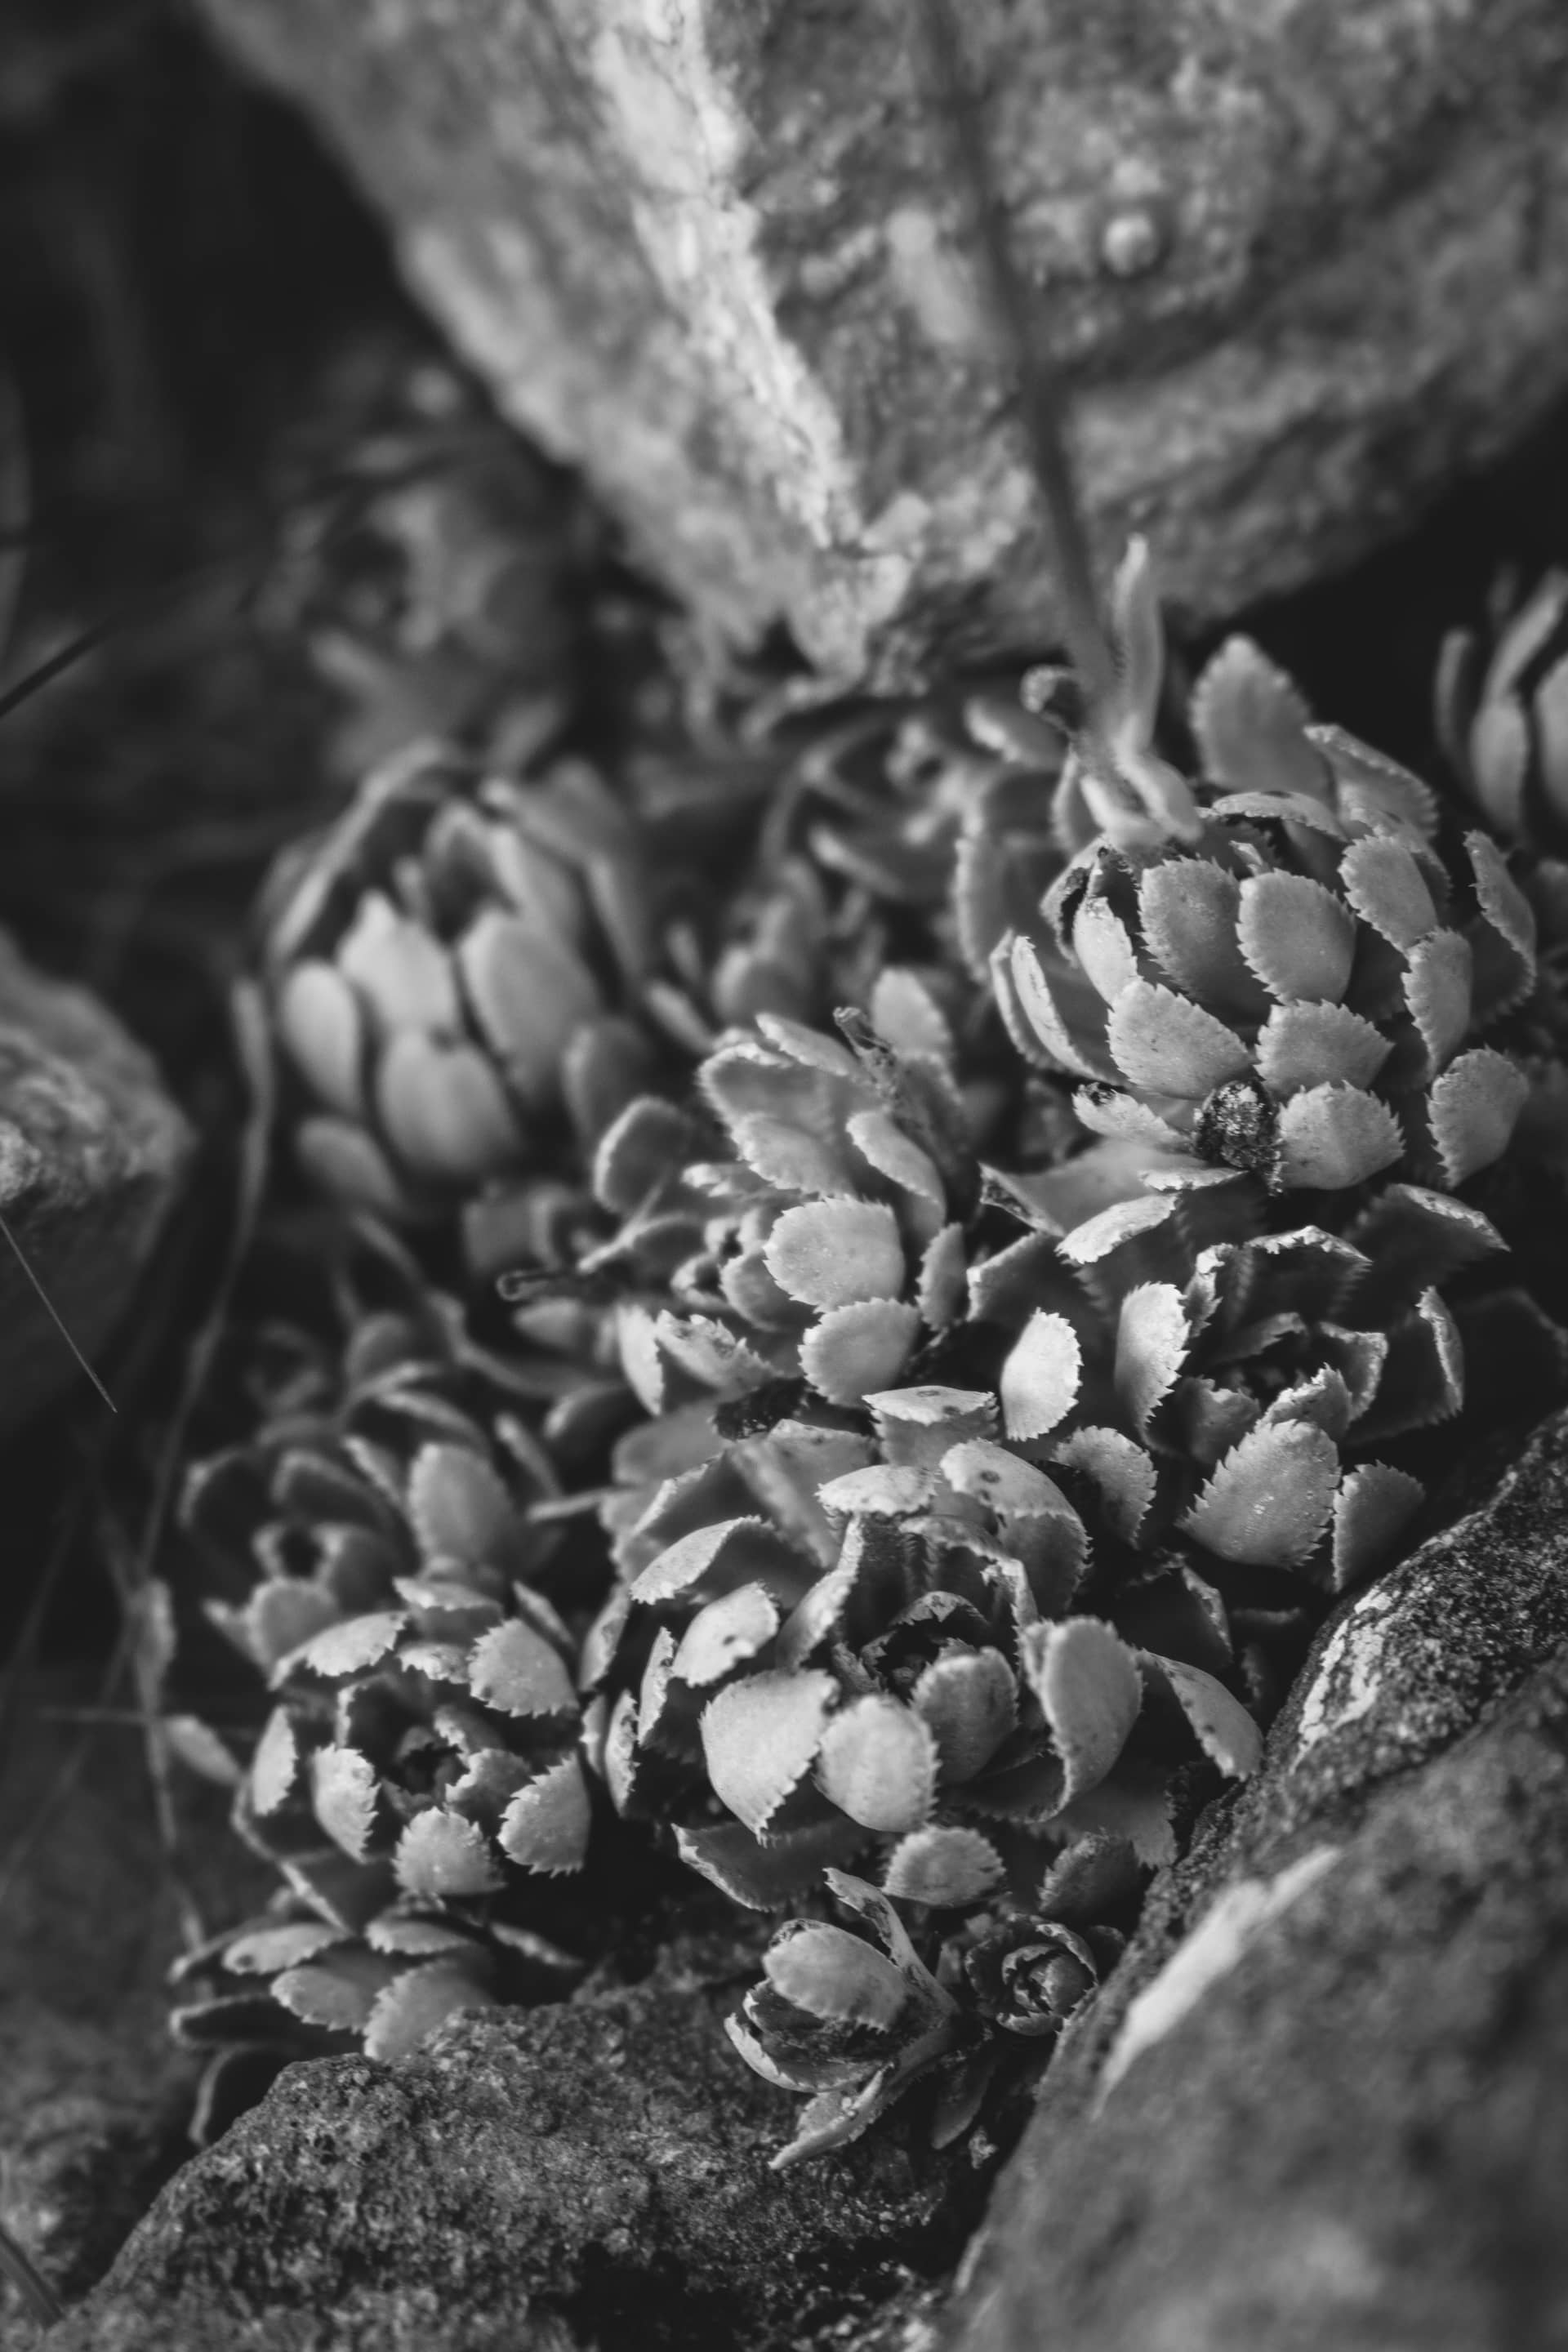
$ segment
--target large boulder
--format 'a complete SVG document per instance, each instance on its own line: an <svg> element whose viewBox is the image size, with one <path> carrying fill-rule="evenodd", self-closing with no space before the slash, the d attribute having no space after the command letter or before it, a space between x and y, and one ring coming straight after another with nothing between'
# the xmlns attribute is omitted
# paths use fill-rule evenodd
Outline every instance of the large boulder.
<svg viewBox="0 0 1568 2352"><path fill-rule="evenodd" d="M1568 1419L1543 1428L1491 1503L1422 1549L1328 1628L1251 1784L1212 1814L1188 1857L1158 1885L1133 1947L1097 2011L1065 2047L970 2259L941 2341L950 2352L1512 2352L1568 2343L1568 2249L1560 2210L1568 2165Z"/></svg>
<svg viewBox="0 0 1568 2352"><path fill-rule="evenodd" d="M203 0L237 50L308 107L389 218L408 278L519 423L587 471L630 523L645 557L727 633L751 634L782 614L825 667L894 670L929 648L1037 647L1054 615L1031 504L993 359L975 341L959 250L963 203L915 74L910 0ZM990 131L1015 237L1047 328L1082 392L1079 439L1098 535L1110 555L1133 526L1153 530L1168 591L1194 615L1216 616L1347 561L1411 518L1436 484L1514 439L1568 382L1568 16L1554 0L1136 0L1082 9L963 0L964 34L995 89Z"/></svg>
<svg viewBox="0 0 1568 2352"><path fill-rule="evenodd" d="M290 2070L261 2107L169 2187L98 2292L49 2342L58 2352L648 2352L688 2342L762 2352L1509 2352L1564 2340L1568 2267L1556 2205L1567 2155L1568 1983L1561 1959L1568 1928L1568 1414L1542 1430L1495 1496L1343 1611L1321 1643L1253 1783L1211 1811L1189 1857L1158 1881L1142 1927L1103 2000L1069 2036L944 2314L937 2306L994 2155L984 2136L936 2160L893 2126L817 2165L774 2175L766 2161L789 2123L788 2104L736 2064L717 2027L749 1971L672 1954L644 1983L539 2011L458 2019L397 2068L343 2059Z"/></svg>
<svg viewBox="0 0 1568 2352"><path fill-rule="evenodd" d="M68 2302L88 2291L170 2173L188 2152L195 2068L170 2039L165 1971L181 1948L183 1919L195 1905L216 1921L240 1914L268 1890L267 1874L227 1828L227 1800L215 1788L185 1781L179 1795L180 1854L171 1854L159 1828L133 1715L106 1701L102 1675L71 1669L28 1676L10 1665L0 1694L0 2223L27 2250L50 2288ZM0 2275L0 2345L23 2347L30 2341L16 2291Z"/></svg>
<svg viewBox="0 0 1568 2352"><path fill-rule="evenodd" d="M192 1139L186 1122L165 1091L152 1058L105 1005L86 990L37 971L0 931L0 1212L6 1235L0 1238L0 1436L6 1435L65 1390L86 1380L73 1348L93 1363L127 1309L187 1165Z"/></svg>
<svg viewBox="0 0 1568 2352"><path fill-rule="evenodd" d="M533 2011L453 2019L419 2055L395 2067L349 2058L292 2067L259 2107L184 2170L132 2238L100 2292L47 2341L56 2352L679 2352L694 2344L768 2352L851 2338L857 2320L953 2263L973 2215L980 2176L967 2153L922 2158L885 2137L862 2145L837 2166L775 2174L767 2161L786 2120L781 2101L736 2063L718 2022L739 1984L703 1984L668 1966L637 1988Z"/></svg>

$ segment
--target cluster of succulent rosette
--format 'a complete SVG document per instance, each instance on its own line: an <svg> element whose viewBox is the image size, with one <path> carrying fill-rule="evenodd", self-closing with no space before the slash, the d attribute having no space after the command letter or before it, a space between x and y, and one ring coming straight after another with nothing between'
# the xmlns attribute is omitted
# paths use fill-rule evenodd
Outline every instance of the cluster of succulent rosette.
<svg viewBox="0 0 1568 2352"><path fill-rule="evenodd" d="M617 1814L751 1912L790 1910L731 2034L752 2066L808 2101L783 2162L842 2144L917 2087L936 2140L963 2132L997 2080L1028 2077L1115 1961L1146 1884L1208 1796L1257 1765L1268 1717L1323 1610L1394 1556L1424 1505L1422 1435L1462 1409L1467 1335L1542 1324L1496 1271L1500 1234L1465 1190L1505 1155L1531 1088L1506 1044L1540 992L1537 891L1483 828L1450 842L1436 796L1412 773L1310 716L1292 684L1245 639L1223 646L1191 695L1192 775L1157 749L1162 634L1146 564L1136 552L1117 581L1115 708L1076 726L1059 678L1007 697L793 715L749 867L698 873L645 797L559 755L500 779L422 750L381 772L273 894L266 960L295 1164L402 1273L395 1308L342 1298L331 1343L277 1339L261 1425L192 1475L185 1511L212 1615L268 1685L237 1796L239 1826L284 1881L277 1909L198 1956L183 2030L221 2046L406 2048L452 2009L557 1992L574 1966L560 1889ZM1486 817L1519 834L1518 740L1547 808L1563 801L1556 670L1532 675L1546 629L1527 619L1455 729Z"/></svg>

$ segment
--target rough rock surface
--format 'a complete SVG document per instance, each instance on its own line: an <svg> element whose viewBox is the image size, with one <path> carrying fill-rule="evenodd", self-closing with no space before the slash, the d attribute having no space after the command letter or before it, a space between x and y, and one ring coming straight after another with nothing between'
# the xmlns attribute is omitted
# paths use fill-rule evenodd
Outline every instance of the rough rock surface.
<svg viewBox="0 0 1568 2352"><path fill-rule="evenodd" d="M179 1947L177 1911L131 1724L79 1720L102 1699L96 1679L58 1673L40 1682L6 1681L0 1784L0 2218L27 2249L54 2290L67 2300L86 2292L106 2267L159 2187L186 2153L194 2067L170 2042L164 1971ZM264 1875L226 1828L226 1802L214 1790L186 1785L182 1804L187 1875L216 1919L241 1914ZM30 2342L11 2289L0 2279L0 2345Z"/></svg>
<svg viewBox="0 0 1568 2352"><path fill-rule="evenodd" d="M955 257L961 204L914 75L910 0L469 0L459 9L411 0L204 0L239 51L310 108L392 221L407 276L519 423L588 471L632 523L645 557L731 633L786 612L815 659L847 669L874 653L886 671L932 643L1037 646L1051 615L1027 491ZM1132 526L1152 528L1173 600L1212 617L1344 562L1411 518L1435 483L1513 438L1568 380L1561 319L1568 290L1568 20L1556 0L1135 0L1084 10L963 0L965 37L996 91L992 136L1013 231L1048 327L1083 390L1080 442L1096 521L1110 554Z"/></svg>
<svg viewBox="0 0 1568 2352"><path fill-rule="evenodd" d="M657 1979L629 1991L504 2018L453 2020L416 2058L395 2067L347 2059L290 2068L265 2102L171 2185L97 2295L47 2340L53 2352L654 2352L690 2345L771 2352L852 2325L882 2298L954 2261L980 2198L972 2159L911 2155L889 2137L858 2149L841 2167L773 2174L766 2159L781 2139L781 2101L736 2063L717 2021L734 1997Z"/></svg>
<svg viewBox="0 0 1568 2352"><path fill-rule="evenodd" d="M1159 1885L1127 1962L1085 2030L1067 2046L969 2260L942 2339L948 2352L1539 2352L1568 2343L1568 2241L1561 2227L1568 2131L1568 1417L1540 1431L1496 1496L1360 1598L1325 1633L1254 1782L1211 1815L1187 1859Z"/></svg>
<svg viewBox="0 0 1568 2352"><path fill-rule="evenodd" d="M17 1256L19 1252L79 1348L91 1363L123 1314L171 1202L190 1147L189 1129L165 1092L152 1059L102 1003L80 987L46 977L28 965L7 937L0 932L0 1209L14 1246L0 1242L0 1434L7 1433L84 1375Z"/></svg>
<svg viewBox="0 0 1568 2352"><path fill-rule="evenodd" d="M942 2326L951 2352L1527 2352L1568 2338L1568 2269L1554 2201L1568 2158L1568 1414L1535 1436L1498 1494L1346 1609L1325 1633L1253 1784L1208 1815L1191 1856L1161 1881L1126 1966L1056 2068ZM890 2135L782 2179L765 2168L781 2130L780 2100L733 2063L714 2026L734 1991L686 1978L500 2021L459 2020L401 2069L345 2061L289 2072L265 2105L172 2184L97 2294L48 2342L61 2352L636 2352L684 2342L756 2352L853 2344L857 2352L927 2352L937 2342L933 2286L955 2255L983 2186L976 2148L937 2168Z"/></svg>

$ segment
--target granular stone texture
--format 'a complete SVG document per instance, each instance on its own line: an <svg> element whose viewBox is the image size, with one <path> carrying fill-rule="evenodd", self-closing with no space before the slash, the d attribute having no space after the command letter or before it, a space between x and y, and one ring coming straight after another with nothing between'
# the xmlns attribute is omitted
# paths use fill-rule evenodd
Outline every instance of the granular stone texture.
<svg viewBox="0 0 1568 2352"><path fill-rule="evenodd" d="M387 216L408 278L515 420L588 473L631 525L643 557L729 634L751 635L782 614L824 667L894 676L922 654L1039 647L1054 606L996 362L977 334L962 247L963 204L917 74L910 0L203 0L212 23L312 114ZM1175 604L1209 619L1342 564L1412 519L1436 485L1505 446L1568 384L1568 14L1549 0L1135 0L1077 8L963 0L963 37L993 94L988 124L1011 235L1080 401L1079 440L1095 524L1108 559L1132 528L1150 528Z"/></svg>
<svg viewBox="0 0 1568 2352"><path fill-rule="evenodd" d="M1058 2063L970 2258L940 2338L947 2352L1516 2352L1568 2344L1568 2242L1561 2224L1568 2163L1568 1421L1540 1431L1493 1501L1426 1545L1326 1629L1254 1782L1209 1814L1189 1857L1158 1884L1126 1964Z"/></svg>
<svg viewBox="0 0 1568 2352"><path fill-rule="evenodd" d="M180 1916L170 1861L160 1842L133 1719L101 1720L101 1679L80 1672L25 1678L13 1671L5 1683L0 1760L0 2220L27 2249L54 2291L69 2302L100 2277L162 2183L188 2152L195 2065L170 2042L165 1971L180 1947ZM216 1920L243 1914L268 1885L261 1865L233 1838L221 1792L187 1781L179 1799L184 1884ZM0 2347L31 2341L13 2290L0 2278Z"/></svg>
<svg viewBox="0 0 1568 2352"><path fill-rule="evenodd" d="M185 1122L165 1092L152 1058L88 991L37 972L0 931L0 1210L11 1242L0 1237L0 1435L7 1434L84 1375L38 1293L42 1289L77 1346L91 1363L124 1314L187 1161L191 1137Z"/></svg>
<svg viewBox="0 0 1568 2352"><path fill-rule="evenodd" d="M736 2063L718 2022L735 1998L657 1979L637 1989L546 2010L452 2021L418 2057L395 2067L344 2059L290 2068L266 2101L180 2176L131 2241L100 2292L47 2341L58 2352L674 2352L678 2346L778 2352L799 2343L852 2340L858 2318L954 2262L978 2204L979 2172L969 2154L938 2159L887 2136L860 2146L837 2165L773 2174L767 2161L788 2123L784 2104Z"/></svg>

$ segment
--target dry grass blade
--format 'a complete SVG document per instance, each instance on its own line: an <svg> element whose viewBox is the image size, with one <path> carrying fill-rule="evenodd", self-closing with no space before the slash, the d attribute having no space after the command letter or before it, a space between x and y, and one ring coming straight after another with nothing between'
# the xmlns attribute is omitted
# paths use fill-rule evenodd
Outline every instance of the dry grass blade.
<svg viewBox="0 0 1568 2352"><path fill-rule="evenodd" d="M64 2317L64 2308L27 2253L5 2226L0 2222L0 2271L15 2286L32 2316L41 2327L49 2328Z"/></svg>
<svg viewBox="0 0 1568 2352"><path fill-rule="evenodd" d="M166 1587L156 1577L156 1560L168 1526L185 1453L190 1419L209 1381L240 1269L253 1237L266 1182L275 1114L275 1074L264 1007L254 982L237 983L230 1001L236 1058L247 1087L247 1108L237 1160L233 1213L226 1247L207 1308L188 1346L179 1392L160 1444L153 1496L134 1545L117 1524L105 1521L104 1551L119 1600L155 1814L186 1947L193 1949L205 1938L205 1927L182 1862L178 1814L162 1723L163 1685L174 1643L172 1606Z"/></svg>

